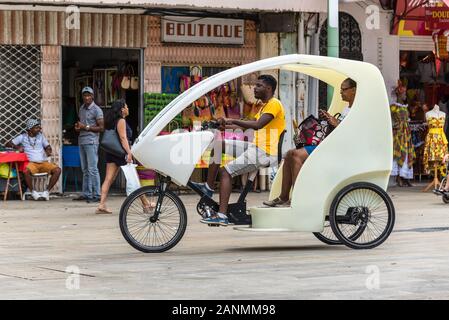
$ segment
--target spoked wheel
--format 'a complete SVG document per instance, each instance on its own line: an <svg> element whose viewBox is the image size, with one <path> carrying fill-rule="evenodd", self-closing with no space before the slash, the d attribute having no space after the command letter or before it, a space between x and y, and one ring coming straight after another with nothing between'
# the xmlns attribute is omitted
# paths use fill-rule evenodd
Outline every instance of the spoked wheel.
<svg viewBox="0 0 449 320"><path fill-rule="evenodd" d="M324 227L323 232L319 233L317 232L313 233L316 238L317 238L324 243L328 244L329 245L341 245L342 243L335 235L332 230L329 220L329 216L326 216L324 224ZM364 229L364 227L360 226L362 227L357 228L354 233L350 238L351 240L355 240L363 233Z"/></svg>
<svg viewBox="0 0 449 320"><path fill-rule="evenodd" d="M370 249L378 246L384 242L392 232L395 220L395 212L393 204L390 198L386 192L378 186L371 183L360 182L352 184L342 189L336 196L331 205L329 217L331 228L335 235L342 243L351 248L356 249Z"/></svg>
<svg viewBox="0 0 449 320"><path fill-rule="evenodd" d="M163 252L172 248L180 241L184 234L187 224L187 217L186 210L181 200L175 194L168 190L165 191L161 202L160 213L156 209L160 193L159 187L147 187L140 188L127 197L121 208L119 220L122 234L128 243L137 250L147 253L159 252Z"/></svg>

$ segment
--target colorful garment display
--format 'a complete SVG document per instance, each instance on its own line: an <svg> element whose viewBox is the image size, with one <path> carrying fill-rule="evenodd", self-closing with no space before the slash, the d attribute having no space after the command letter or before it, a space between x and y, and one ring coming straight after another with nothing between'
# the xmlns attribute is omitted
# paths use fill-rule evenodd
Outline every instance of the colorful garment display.
<svg viewBox="0 0 449 320"><path fill-rule="evenodd" d="M393 130L393 170L391 175L396 176L398 175L403 178L409 179L413 179L413 165L415 158L415 150L413 146L411 132L408 123L409 119L408 106L397 103L395 103L390 106Z"/></svg>
<svg viewBox="0 0 449 320"><path fill-rule="evenodd" d="M427 122L423 121L410 121L409 125L412 137L412 141L415 151L416 158L415 156L414 166L413 170L415 175L420 174L425 174L423 162L424 147L427 134L428 128Z"/></svg>
<svg viewBox="0 0 449 320"><path fill-rule="evenodd" d="M448 142L443 129L445 121L445 114L441 112L441 114L437 117L431 116L427 118L428 129L429 128L425 143L424 152L424 156L423 160L424 164L424 171L429 174L435 162L440 163L447 152L447 146Z"/></svg>

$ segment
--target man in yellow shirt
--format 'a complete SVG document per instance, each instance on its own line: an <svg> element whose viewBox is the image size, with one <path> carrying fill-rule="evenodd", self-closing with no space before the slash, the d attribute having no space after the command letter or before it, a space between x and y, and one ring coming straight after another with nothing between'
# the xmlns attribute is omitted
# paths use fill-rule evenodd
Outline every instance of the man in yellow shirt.
<svg viewBox="0 0 449 320"><path fill-rule="evenodd" d="M202 219L201 222L207 224L217 224L225 226L229 224L227 213L229 200L232 189L232 178L247 173L254 171L261 167L269 166L277 161L277 152L280 135L286 129L284 109L280 101L273 96L277 86L277 81L271 75L261 75L258 79L254 91L255 98L261 100L264 104L253 121L226 119L218 119L223 128L242 130L250 129L255 130L253 142L234 140L220 140L218 139L214 141L214 153L217 155L209 167L207 183L201 184L196 184L205 194L211 197L213 193L213 187L218 171L220 171L220 184L219 211L212 215L210 218ZM235 156L237 158L221 168L220 168L222 153Z"/></svg>

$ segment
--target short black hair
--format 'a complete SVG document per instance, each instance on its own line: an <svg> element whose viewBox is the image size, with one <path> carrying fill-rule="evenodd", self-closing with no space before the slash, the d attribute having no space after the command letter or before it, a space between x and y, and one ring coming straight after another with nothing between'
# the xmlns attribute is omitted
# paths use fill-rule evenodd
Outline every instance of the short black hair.
<svg viewBox="0 0 449 320"><path fill-rule="evenodd" d="M343 82L344 84L345 82L348 83L351 88L357 88L357 84L354 80L350 78L346 78Z"/></svg>
<svg viewBox="0 0 449 320"><path fill-rule="evenodd" d="M265 74L266 75L260 75L258 78L258 80L261 80L267 84L272 88L272 94L273 92L273 95L276 90L277 86L277 82L275 78L273 76Z"/></svg>

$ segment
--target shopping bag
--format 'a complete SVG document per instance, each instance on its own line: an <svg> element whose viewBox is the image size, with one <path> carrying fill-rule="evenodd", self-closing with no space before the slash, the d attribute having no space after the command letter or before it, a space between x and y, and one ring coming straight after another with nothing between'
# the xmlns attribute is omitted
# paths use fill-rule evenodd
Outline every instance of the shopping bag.
<svg viewBox="0 0 449 320"><path fill-rule="evenodd" d="M136 169L137 165L135 164L129 163L129 164L122 166L121 167L125 176L126 180L126 193L128 197L132 192L133 192L141 187L140 180Z"/></svg>

